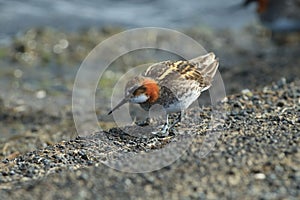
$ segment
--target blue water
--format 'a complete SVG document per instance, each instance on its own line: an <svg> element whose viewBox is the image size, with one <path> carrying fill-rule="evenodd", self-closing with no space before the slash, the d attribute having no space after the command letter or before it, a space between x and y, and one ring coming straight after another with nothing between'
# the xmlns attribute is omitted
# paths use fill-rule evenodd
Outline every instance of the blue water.
<svg viewBox="0 0 300 200"><path fill-rule="evenodd" d="M232 6L238 6L243 0L213 0L209 1L205 0L127 0L55 0L0 0L0 38L10 35L31 27L42 26L51 26L66 30L75 30L79 28L94 26L110 25L112 26L116 25L130 28L135 27L153 26L173 28L189 27L203 25L209 26L215 28L227 28L237 29L242 27L255 18L253 11L255 8L239 9L232 9Z"/></svg>

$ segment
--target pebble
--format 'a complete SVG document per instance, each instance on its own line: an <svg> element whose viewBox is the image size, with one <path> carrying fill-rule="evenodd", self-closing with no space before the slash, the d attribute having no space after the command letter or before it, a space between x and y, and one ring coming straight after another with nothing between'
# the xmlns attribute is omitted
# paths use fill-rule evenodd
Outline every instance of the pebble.
<svg viewBox="0 0 300 200"><path fill-rule="evenodd" d="M240 92L248 97L252 97L253 95L253 94L249 89L245 89Z"/></svg>
<svg viewBox="0 0 300 200"><path fill-rule="evenodd" d="M36 98L41 99L45 98L46 96L46 91L42 90L40 90L36 92Z"/></svg>
<svg viewBox="0 0 300 200"><path fill-rule="evenodd" d="M266 178L266 175L262 173L258 173L254 175L255 179L262 180Z"/></svg>

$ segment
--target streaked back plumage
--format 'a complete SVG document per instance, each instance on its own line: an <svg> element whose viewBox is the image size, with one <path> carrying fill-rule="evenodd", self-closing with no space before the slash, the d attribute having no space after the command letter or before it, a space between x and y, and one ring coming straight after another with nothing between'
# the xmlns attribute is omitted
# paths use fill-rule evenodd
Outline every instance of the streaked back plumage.
<svg viewBox="0 0 300 200"><path fill-rule="evenodd" d="M174 62L170 61L166 61L154 64L149 67L141 76L150 77L159 82L167 83L168 82L173 82L177 80L182 81L189 80L193 80L198 82L199 86L208 89L218 68L219 61L216 58L214 53L208 53L208 54L197 57L188 61L178 61Z"/></svg>

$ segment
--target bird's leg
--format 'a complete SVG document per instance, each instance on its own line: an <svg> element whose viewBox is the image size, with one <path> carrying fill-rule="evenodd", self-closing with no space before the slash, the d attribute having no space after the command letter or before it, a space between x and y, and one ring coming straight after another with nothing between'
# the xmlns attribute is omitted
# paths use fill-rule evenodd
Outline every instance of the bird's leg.
<svg viewBox="0 0 300 200"><path fill-rule="evenodd" d="M169 130L173 128L174 128L175 125L179 122L181 122L182 118L183 114L184 116L184 111L181 111L178 115L178 116L174 121L169 128Z"/></svg>
<svg viewBox="0 0 300 200"><path fill-rule="evenodd" d="M157 131L151 133L155 134L161 134L163 136L167 136L168 135L169 127L169 120L168 119L169 115L167 113L167 119L165 123L163 123L165 124L159 127L161 127L161 131Z"/></svg>
<svg viewBox="0 0 300 200"><path fill-rule="evenodd" d="M165 126L163 126L161 131L162 135L166 135L164 134L168 133L169 129L169 120L168 119L169 115L167 113L167 119L164 125Z"/></svg>
<svg viewBox="0 0 300 200"><path fill-rule="evenodd" d="M178 116L170 126L169 127L169 122L168 118L169 116L167 113L167 120L166 122L162 127L160 132L153 132L151 133L156 134L160 133L162 136L166 136L168 135L170 130L179 122L181 122L182 118L184 114L184 111L181 111L178 115Z"/></svg>

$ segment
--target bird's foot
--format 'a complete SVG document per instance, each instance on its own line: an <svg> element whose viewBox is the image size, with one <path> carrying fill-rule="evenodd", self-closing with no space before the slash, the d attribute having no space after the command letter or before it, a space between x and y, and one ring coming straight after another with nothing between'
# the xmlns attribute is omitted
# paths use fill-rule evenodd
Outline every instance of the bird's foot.
<svg viewBox="0 0 300 200"><path fill-rule="evenodd" d="M168 136L169 134L170 128L168 124L167 123L159 127L159 131L153 131L152 134L160 136Z"/></svg>

